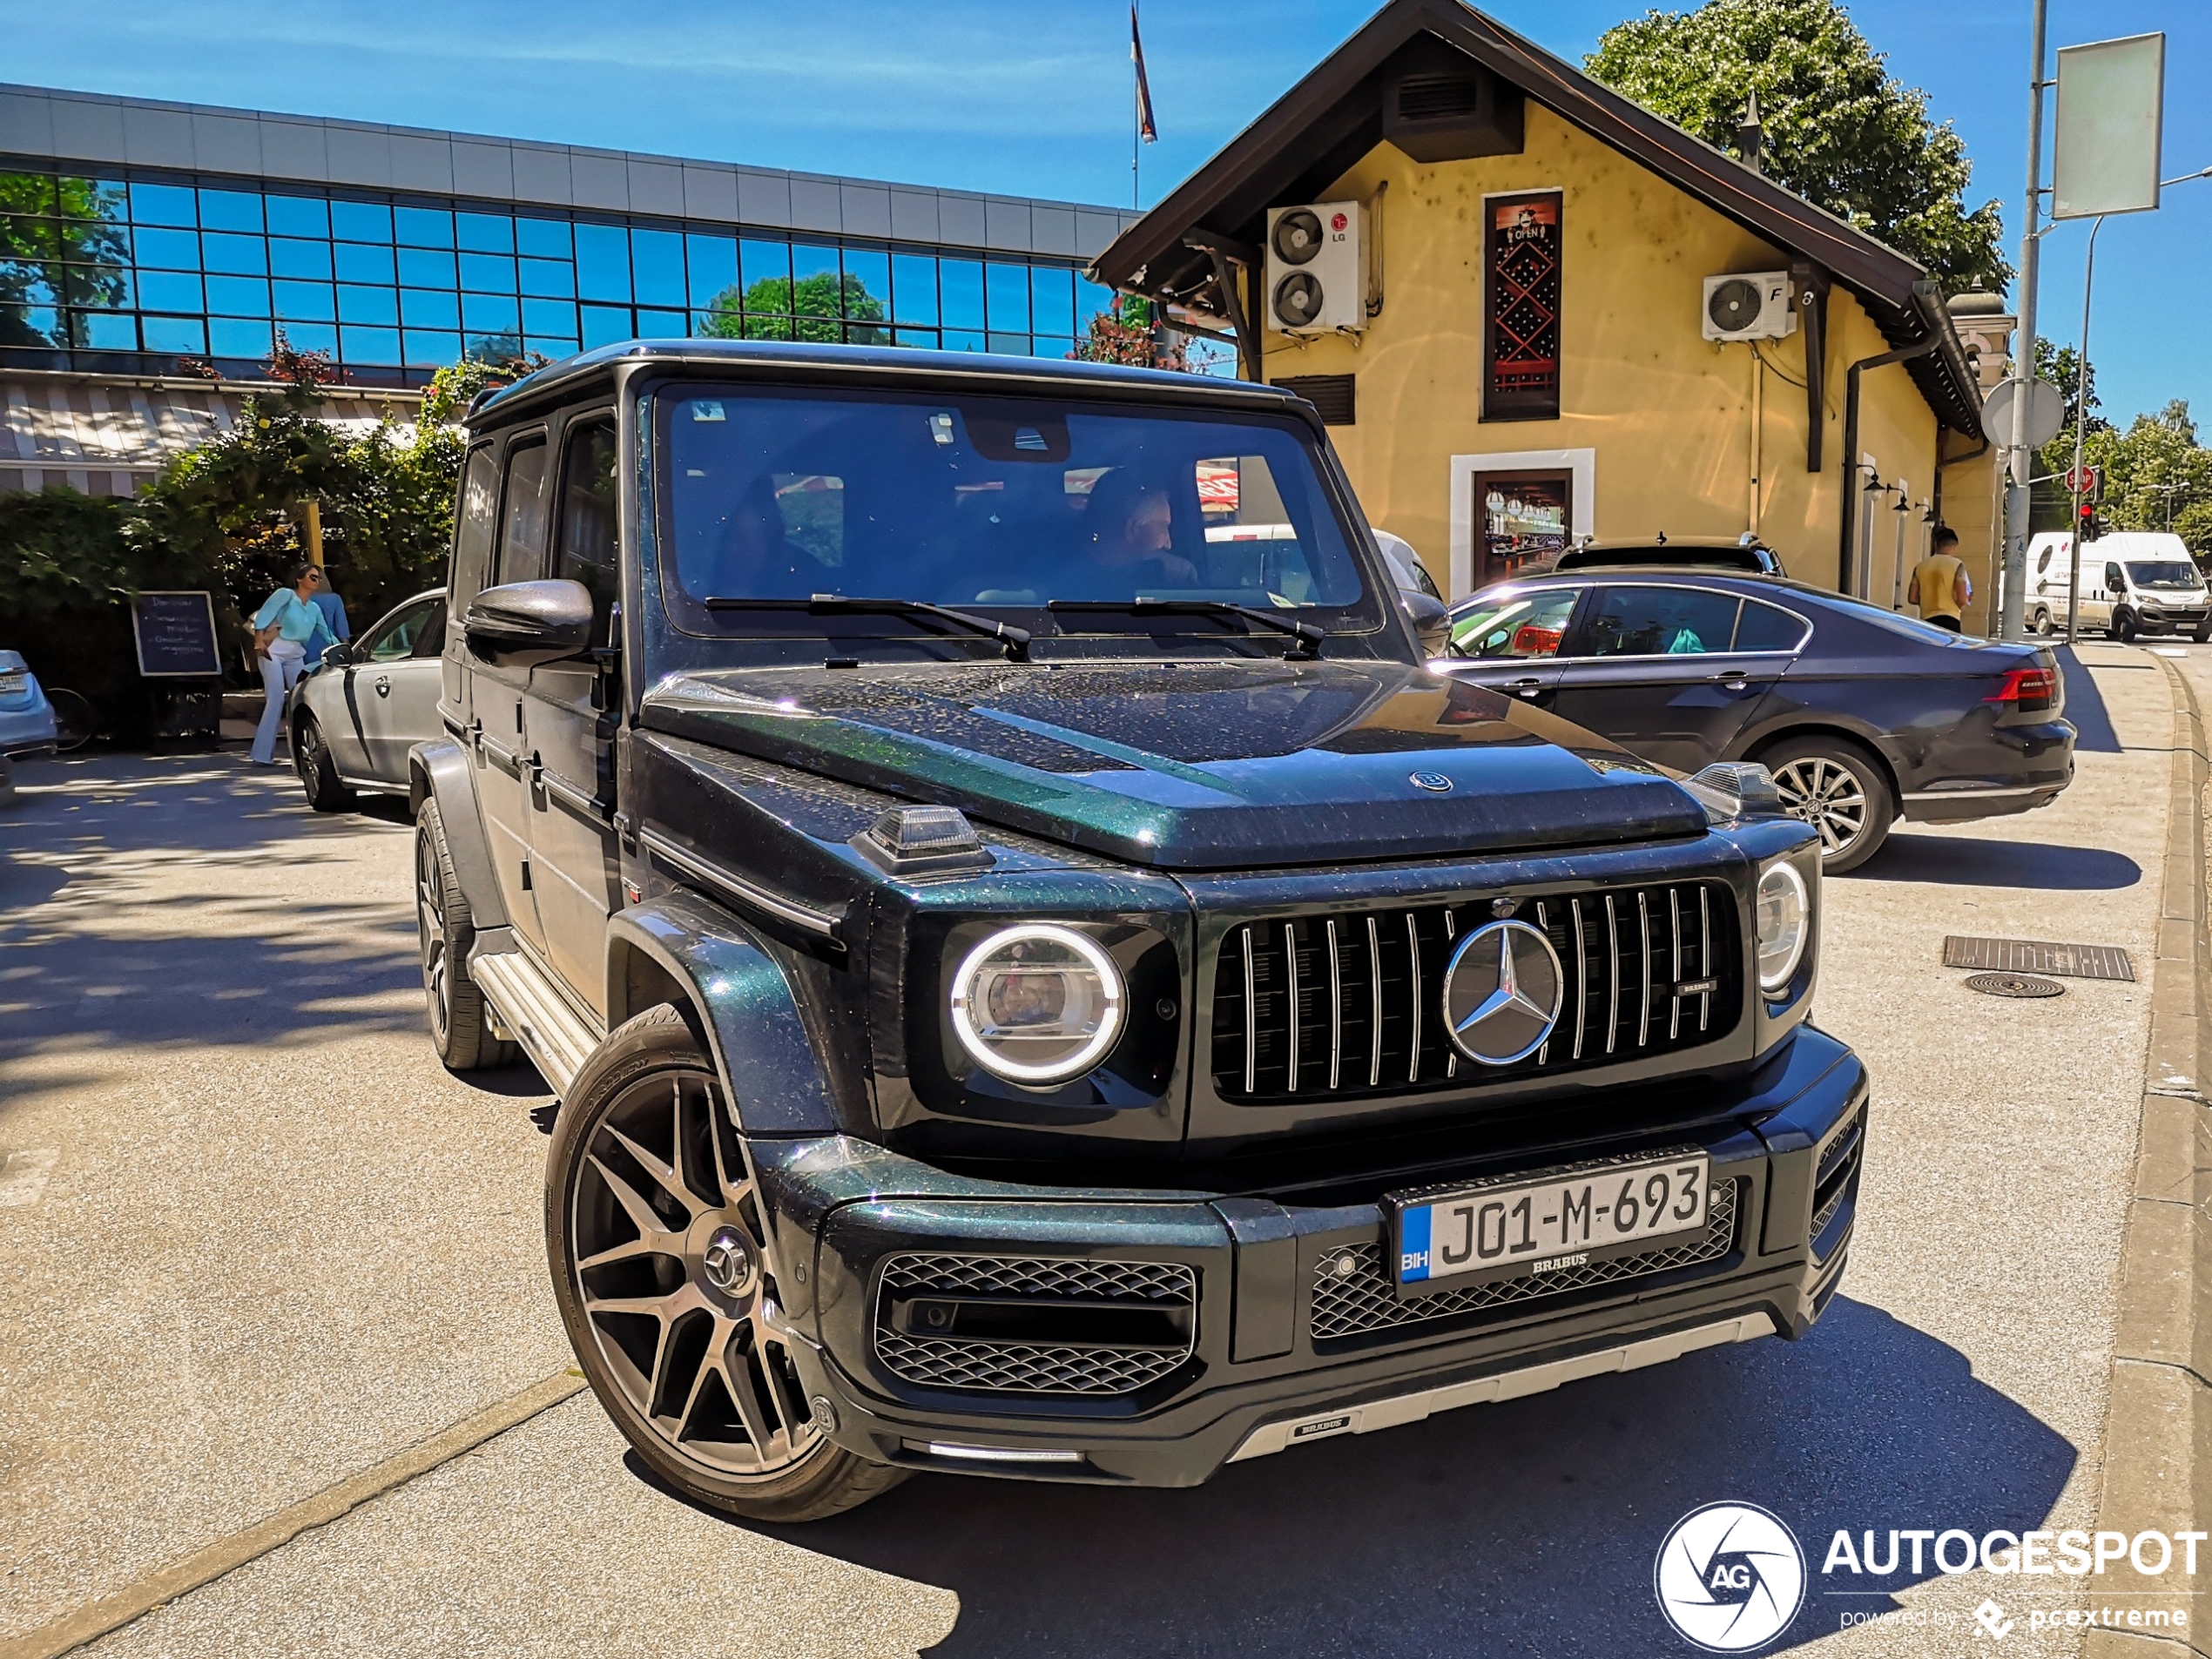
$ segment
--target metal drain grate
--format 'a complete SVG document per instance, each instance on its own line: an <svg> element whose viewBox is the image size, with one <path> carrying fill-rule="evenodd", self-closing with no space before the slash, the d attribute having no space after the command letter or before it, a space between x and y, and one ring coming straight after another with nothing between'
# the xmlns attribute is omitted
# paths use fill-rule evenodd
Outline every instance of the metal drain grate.
<svg viewBox="0 0 2212 1659"><path fill-rule="evenodd" d="M1946 968L2008 974L2054 974L2066 977L2131 981L2136 978L2128 954L2121 948L1950 935L1944 939L1943 964Z"/></svg>
<svg viewBox="0 0 2212 1659"><path fill-rule="evenodd" d="M1971 975L1965 982L1968 989L2002 997L2032 999L2054 997L2064 995L2065 988L2054 980L2026 974L2001 973L1986 973Z"/></svg>

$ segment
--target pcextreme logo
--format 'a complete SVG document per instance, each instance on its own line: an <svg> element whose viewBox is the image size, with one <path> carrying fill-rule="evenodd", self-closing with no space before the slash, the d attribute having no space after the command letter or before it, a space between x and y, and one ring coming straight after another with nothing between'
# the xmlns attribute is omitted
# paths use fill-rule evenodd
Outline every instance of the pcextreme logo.
<svg viewBox="0 0 2212 1659"><path fill-rule="evenodd" d="M1768 1643L1787 1628L1803 1604L1807 1580L1804 1557L1793 1534L1777 1517L1759 1507L1733 1502L1716 1502L1690 1512L1676 1523L1661 1545L1655 1565L1655 1593L1662 1615L1679 1635L1699 1649L1716 1653L1744 1653Z"/></svg>

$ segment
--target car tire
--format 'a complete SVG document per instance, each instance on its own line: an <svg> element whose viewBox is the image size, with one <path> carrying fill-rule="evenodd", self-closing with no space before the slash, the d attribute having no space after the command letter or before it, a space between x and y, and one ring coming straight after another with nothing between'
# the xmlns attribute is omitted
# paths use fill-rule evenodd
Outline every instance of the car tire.
<svg viewBox="0 0 2212 1659"><path fill-rule="evenodd" d="M336 767L335 760L314 717L302 710L296 717L293 747L294 765L309 806L318 813L335 813L348 810L355 805L354 792L345 785Z"/></svg>
<svg viewBox="0 0 2212 1659"><path fill-rule="evenodd" d="M2195 643L2202 644L2212 643L2212 619L2196 627L2192 636Z"/></svg>
<svg viewBox="0 0 2212 1659"><path fill-rule="evenodd" d="M415 824L415 857L418 939L432 1043L446 1067L455 1073L512 1065L519 1055L516 1043L495 1035L490 1010L465 967L474 943L474 927L469 901L455 875L435 800L426 799Z"/></svg>
<svg viewBox="0 0 2212 1659"><path fill-rule="evenodd" d="M2139 631L2132 613L2121 610L2114 613L2109 631L2113 638L2122 643L2132 643L2139 637Z"/></svg>
<svg viewBox="0 0 2212 1659"><path fill-rule="evenodd" d="M760 1203L713 1063L680 1010L664 1004L640 1014L613 1031L579 1071L558 1114L547 1167L544 1223L556 1305L584 1376L614 1423L655 1476L694 1502L750 1521L789 1523L820 1519L849 1509L899 1483L907 1471L861 1457L827 1439L791 1358Z"/></svg>
<svg viewBox="0 0 2212 1659"><path fill-rule="evenodd" d="M1885 843L1896 814L1896 802L1886 769L1868 748L1846 738L1821 734L1783 740L1756 757L1774 774L1786 812L1813 825L1821 834L1823 873L1840 874L1862 866Z"/></svg>
<svg viewBox="0 0 2212 1659"><path fill-rule="evenodd" d="M2049 610L2039 606L2034 612L2032 621L2032 630L2038 637L2049 637L2054 631L2054 621Z"/></svg>

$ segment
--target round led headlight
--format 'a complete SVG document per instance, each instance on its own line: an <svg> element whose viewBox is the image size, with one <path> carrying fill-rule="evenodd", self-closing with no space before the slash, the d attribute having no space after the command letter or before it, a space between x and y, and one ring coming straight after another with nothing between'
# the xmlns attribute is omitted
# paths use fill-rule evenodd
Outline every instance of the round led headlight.
<svg viewBox="0 0 2212 1659"><path fill-rule="evenodd" d="M1123 988L1119 972L1103 948L1084 934L1067 927L1034 922L1008 927L988 936L965 957L953 978L949 1005L953 1025L964 1048L986 1069L1008 1080L1026 1083L1050 1083L1072 1077L1093 1067L1111 1049L1123 1021Z"/></svg>
<svg viewBox="0 0 2212 1659"><path fill-rule="evenodd" d="M1770 994L1786 988L1801 959L1810 930L1810 902L1805 880L1792 862L1776 862L1762 873L1757 891L1757 963L1760 987Z"/></svg>

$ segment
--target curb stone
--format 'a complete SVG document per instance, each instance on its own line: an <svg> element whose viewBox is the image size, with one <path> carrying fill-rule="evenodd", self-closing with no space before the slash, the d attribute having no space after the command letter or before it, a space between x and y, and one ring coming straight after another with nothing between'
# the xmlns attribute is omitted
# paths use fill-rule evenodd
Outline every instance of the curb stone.
<svg viewBox="0 0 2212 1659"><path fill-rule="evenodd" d="M2212 1106L2202 1089L2212 1078L2212 942L2207 934L2208 855L2203 836L2209 769L2202 718L2188 681L2171 663L2160 658L2175 696L2172 792L2140 1138L2121 1257L2120 1296L2096 1527L2128 1534L2202 1529L2212 1511ZM2089 1659L2141 1659L2193 1652L2212 1659L2212 1594L2197 1588L2212 1568L2212 1548L2200 1544L2199 1575L2192 1579L2177 1559L2165 1574L2141 1580L2155 1594L2134 1601L2188 1609L2188 1627L2170 1634L2095 1629L2085 1645Z"/></svg>

